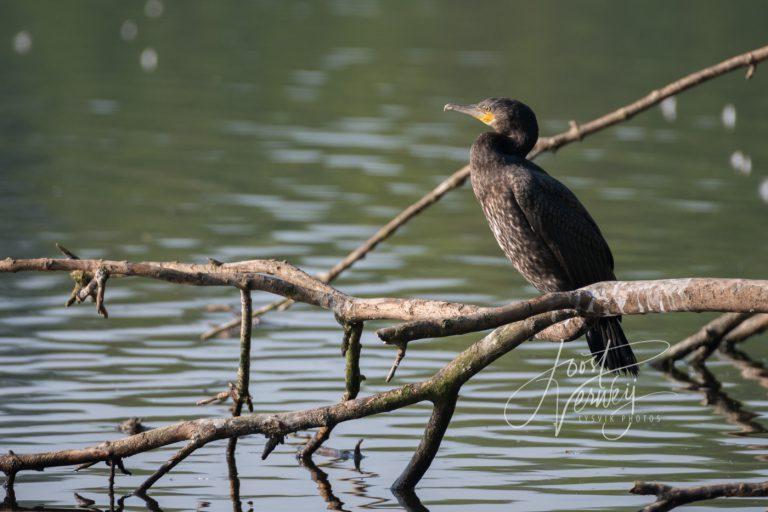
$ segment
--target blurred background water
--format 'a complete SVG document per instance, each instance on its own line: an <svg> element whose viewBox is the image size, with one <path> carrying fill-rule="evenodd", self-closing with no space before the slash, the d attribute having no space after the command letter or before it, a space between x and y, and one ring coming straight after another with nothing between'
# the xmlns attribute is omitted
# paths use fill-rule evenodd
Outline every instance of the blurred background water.
<svg viewBox="0 0 768 512"><path fill-rule="evenodd" d="M310 271L324 271L400 210L467 161L469 146L483 125L441 111L447 101L468 102L495 95L517 96L536 109L544 135L596 117L688 72L764 44L768 3L695 2L469 2L404 1L240 2L168 1L130 2L4 0L0 9L0 257L54 256L56 240L84 257L190 261L281 258ZM539 342L525 344L467 383L441 452L417 492L429 510L634 510L650 499L626 494L635 479L682 483L766 479L766 388L740 377L739 366L721 357L709 365L727 395L701 395L646 368L638 382L638 395L663 392L638 402L640 412L659 416L661 421L637 423L620 441L606 441L599 424L568 419L556 438L551 402L526 430L511 429L503 419L507 398L527 380L550 367L558 347ZM182 287L135 279L110 281L108 322L98 318L90 305L63 309L70 285L66 275L0 275L0 448L26 452L87 445L121 436L115 425L132 415L155 427L186 418L229 414L225 405L195 408L194 401L222 390L236 373L237 342L228 338L199 342L199 333L233 314L205 311L207 304L237 304L232 290ZM768 79L760 66L750 83L739 73L715 80L630 121L537 161L574 190L593 214L613 248L620 279L694 276L765 278L768 189ZM495 305L534 294L501 255L468 188L464 187L422 214L336 282L343 291L364 296L421 296ZM266 317L254 332L252 391L257 411L284 411L336 402L343 391L339 328L327 312L301 306ZM411 456L429 411L423 406L338 426L328 446L348 449L364 436L362 473L349 461L316 458L346 509L400 507L387 488ZM241 439L237 449L244 508L321 510L327 506L311 474L294 460L298 439L291 439L265 462L258 460L264 438ZM230 510L224 443L213 443L194 455L156 485L152 494L164 510ZM23 505L74 506L74 491L106 505L106 467L75 473L68 468L20 475L17 496ZM475 339L474 335L414 344L396 379L397 384L426 378ZM676 341L701 326L711 315L628 317L624 325L631 339ZM363 353L364 393L381 392L393 352L366 330ZM128 492L173 452L167 448L128 459L134 477L118 477L118 489ZM765 503L755 499L707 502L696 509L762 510ZM542 395L540 390L523 394L506 412L522 422ZM768 352L757 339L746 350L759 362ZM565 348L567 357L584 355L583 341ZM561 379L563 390L574 390L584 379ZM257 307L274 298L257 294Z"/></svg>

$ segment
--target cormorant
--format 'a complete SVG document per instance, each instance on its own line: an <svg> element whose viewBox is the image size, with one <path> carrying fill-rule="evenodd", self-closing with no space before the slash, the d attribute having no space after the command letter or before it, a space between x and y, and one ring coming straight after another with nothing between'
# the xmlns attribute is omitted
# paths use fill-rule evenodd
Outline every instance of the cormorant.
<svg viewBox="0 0 768 512"><path fill-rule="evenodd" d="M490 98L473 105L446 104L444 109L469 114L495 130L480 134L471 147L470 158L472 187L495 237L507 257L528 282L542 292L569 291L597 282L615 280L613 255L596 223L571 190L526 158L538 140L538 124L533 110L521 102L507 98ZM637 361L620 325L621 316L589 320L586 336L593 357L604 368L638 374Z"/></svg>

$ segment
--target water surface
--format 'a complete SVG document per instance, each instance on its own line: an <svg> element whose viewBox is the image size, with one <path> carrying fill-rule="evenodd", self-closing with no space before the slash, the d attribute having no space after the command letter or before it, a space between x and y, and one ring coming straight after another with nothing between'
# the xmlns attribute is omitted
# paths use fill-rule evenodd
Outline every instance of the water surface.
<svg viewBox="0 0 768 512"><path fill-rule="evenodd" d="M518 97L536 108L544 134L567 129L569 119L589 120L685 73L764 43L767 4L644 3L639 5L483 2L365 2L165 2L159 14L155 2L3 2L0 29L0 257L54 256L57 240L83 257L190 261L281 258L312 272L326 270L391 217L466 161L470 143L483 126L441 111L443 103L503 94ZM438 458L417 491L429 510L634 510L650 499L626 494L635 479L680 484L764 480L766 389L741 377L737 364L719 357L709 365L727 396L691 391L647 368L637 382L637 395L659 393L638 402L639 412L661 420L636 422L620 440L606 440L600 423L567 419L556 437L551 401L525 429L512 429L504 419L507 401L526 381L551 367L557 346L528 342L467 383ZM195 408L194 401L220 391L235 377L238 346L232 338L199 342L199 334L233 313L206 311L207 304L237 305L233 290L184 287L135 279L112 280L107 294L110 320L99 319L90 305L62 308L71 285L65 275L0 275L1 448L25 453L81 446L119 437L116 423L135 415L154 427L193 417L226 415L226 405ZM765 237L766 203L758 190L768 175L766 76L760 67L750 83L738 72L678 97L674 114L656 109L538 161L581 196L612 245L620 278L641 279L692 276L764 278L768 246ZM534 291L512 270L496 246L469 189L451 193L336 281L341 290L361 296L418 296L491 305L533 295ZM252 390L257 411L285 411L334 403L343 391L339 327L327 312L301 306L266 317L254 332ZM366 457L359 472L350 460L316 459L345 509L401 507L387 488L410 458L429 411L418 406L338 426L328 446L348 450L363 436ZM321 487L293 456L300 439L291 439L264 462L259 460L264 438L241 439L237 458L244 509L325 510ZM152 494L164 510L230 510L225 442L203 448L156 485ZM16 491L22 505L75 506L74 491L106 506L106 467L75 473L68 467L20 475ZM413 344L395 384L425 379L476 339L477 335ZM680 340L712 316L682 314L625 319L632 340ZM382 392L393 351L380 343L370 328L363 337L363 394ZM173 452L174 446L128 459L134 477L118 477L118 490L128 492ZM524 422L543 394L541 387L521 392L506 410L511 423ZM697 505L698 509L763 510L761 500L723 500ZM575 390L585 378L560 376L562 393ZM768 353L757 339L745 348L759 362ZM565 347L563 357L584 357L582 342ZM657 349L645 344L637 352L649 357ZM258 293L256 307L274 299Z"/></svg>

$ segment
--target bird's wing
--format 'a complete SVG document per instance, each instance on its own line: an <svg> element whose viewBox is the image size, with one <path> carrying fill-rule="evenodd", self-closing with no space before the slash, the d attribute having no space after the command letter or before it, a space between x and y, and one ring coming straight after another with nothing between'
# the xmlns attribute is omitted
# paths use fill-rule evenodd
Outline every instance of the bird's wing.
<svg viewBox="0 0 768 512"><path fill-rule="evenodd" d="M574 287L581 287L596 282L615 279L613 271L614 262L611 252L597 225L585 208L572 192L561 183L527 161L526 169L516 173L511 182L516 200L534 232L542 238L560 263Z"/></svg>

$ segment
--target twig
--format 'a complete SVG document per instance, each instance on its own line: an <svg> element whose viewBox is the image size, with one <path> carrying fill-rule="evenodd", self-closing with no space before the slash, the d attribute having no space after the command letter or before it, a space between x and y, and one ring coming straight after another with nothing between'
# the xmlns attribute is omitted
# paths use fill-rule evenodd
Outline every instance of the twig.
<svg viewBox="0 0 768 512"><path fill-rule="evenodd" d="M222 333L227 332L232 330L240 325L240 318L236 318L216 326L201 334L200 338L204 341L212 338ZM253 311L252 320L254 324L259 323L259 317L286 304L291 305L295 301L288 299L283 299L257 309Z"/></svg>
<svg viewBox="0 0 768 512"><path fill-rule="evenodd" d="M62 245L58 243L55 243L55 247L66 257L70 259L76 259L74 260L80 259L79 257L70 251Z"/></svg>
<svg viewBox="0 0 768 512"><path fill-rule="evenodd" d="M706 485L691 487L674 487L658 483L649 483L637 481L629 492L633 494L644 495L656 495L657 501L643 508L641 512L664 512L685 504L722 497L747 497L768 496L768 482L754 483L730 483Z"/></svg>
<svg viewBox="0 0 768 512"><path fill-rule="evenodd" d="M576 132L569 130L552 137L541 138L528 158L539 154L544 151L549 151L557 149L567 144L616 124L620 123L658 104L665 99L678 94L707 81L741 68L750 67L761 61L768 59L768 45L733 57L714 65L692 73L658 89L652 91L643 97L627 105L594 120L581 124Z"/></svg>
<svg viewBox="0 0 768 512"><path fill-rule="evenodd" d="M93 500L78 494L79 493L74 493L74 497L76 502L78 506L86 508L90 508L95 505L95 501Z"/></svg>
<svg viewBox="0 0 768 512"><path fill-rule="evenodd" d="M114 457L107 461L107 465L112 468L117 467L123 475L131 475L131 472L125 468L122 458L118 457Z"/></svg>
<svg viewBox="0 0 768 512"><path fill-rule="evenodd" d="M674 96L703 83L741 68L748 67L746 78L751 78L758 63L768 59L768 46L763 46L687 75L647 94L646 96L602 116L582 124L572 120L568 130L553 136L540 138L536 145L527 158L532 160L543 152L554 151L568 144L582 140L588 136L625 121L640 113L653 107L665 99ZM327 272L317 277L322 281L330 283L343 272L376 248L378 244L392 236L401 226L439 200L447 193L463 185L471 173L469 165L465 165L454 173L417 201L406 208L382 227L368 239L352 251ZM257 317L275 309L287 309L293 303L285 298L258 310L253 316ZM203 334L201 338L206 339L236 327L237 323L230 321Z"/></svg>
<svg viewBox="0 0 768 512"><path fill-rule="evenodd" d="M400 364L406 355L407 347L407 343L400 343L397 345L397 349L395 357L388 373L385 380L386 382L390 382L394 376Z"/></svg>
<svg viewBox="0 0 768 512"><path fill-rule="evenodd" d="M197 406L201 406L208 405L214 403L221 403L230 398L233 400L233 404L237 402L236 394L236 390L233 383L229 382L227 390L220 392L215 395L211 397L199 400L196 403Z"/></svg>
<svg viewBox="0 0 768 512"><path fill-rule="evenodd" d="M15 486L14 488L16 475L19 470L19 460L15 453L11 450L9 450L7 455L8 461L7 469L3 469L6 475L6 480L4 483L4 487L6 491L6 501L12 504L16 504Z"/></svg>
<svg viewBox="0 0 768 512"><path fill-rule="evenodd" d="M75 297L77 303L81 303L90 297L95 300L96 293L98 286L98 284L94 277L91 277L85 286L81 286ZM76 287L81 283L78 280L80 276L75 276L72 278L76 280ZM89 276L90 274L83 272L81 273L85 276Z"/></svg>
<svg viewBox="0 0 768 512"><path fill-rule="evenodd" d="M91 282L92 276L83 272L77 271L71 274L71 276L75 284L69 298L65 303L65 307L69 307L76 302L81 302L89 296L94 299L93 290L84 295L82 299L79 298L80 293L86 283ZM78 260L80 258L62 245L58 243L55 243L56 248L68 259Z"/></svg>
<svg viewBox="0 0 768 512"><path fill-rule="evenodd" d="M108 318L108 313L104 306L104 300L106 284L109 274L105 269L99 267L94 277L97 286L96 299L96 306L98 314L104 318Z"/></svg>
<svg viewBox="0 0 768 512"><path fill-rule="evenodd" d="M92 461L84 463L79 465L74 468L74 471L79 471L90 468L99 462L99 460L94 460L96 461Z"/></svg>
<svg viewBox="0 0 768 512"><path fill-rule="evenodd" d="M275 435L271 435L267 437L267 441L263 450L261 457L262 460L265 460L273 451L278 445L284 443L284 436L279 434Z"/></svg>
<svg viewBox="0 0 768 512"><path fill-rule="evenodd" d="M234 308L230 305L226 304L209 304L204 307L204 311L209 312L232 312Z"/></svg>
<svg viewBox="0 0 768 512"><path fill-rule="evenodd" d="M197 449L204 445L211 440L198 435L191 441L178 451L139 486L134 490L133 494L139 496L144 495L148 489L174 467Z"/></svg>

